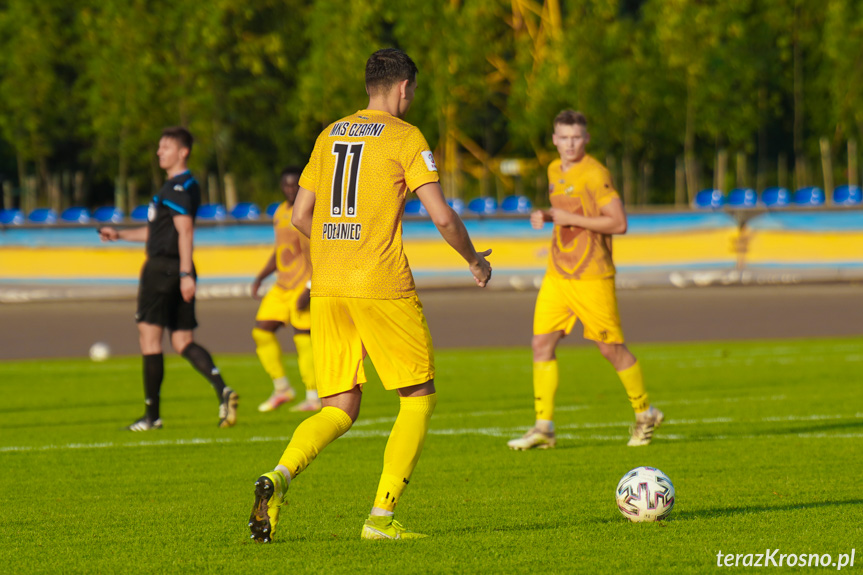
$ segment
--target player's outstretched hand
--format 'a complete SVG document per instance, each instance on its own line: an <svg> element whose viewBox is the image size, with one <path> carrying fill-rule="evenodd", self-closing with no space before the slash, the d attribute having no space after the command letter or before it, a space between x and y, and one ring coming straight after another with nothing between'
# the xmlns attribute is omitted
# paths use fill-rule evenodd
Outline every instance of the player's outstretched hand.
<svg viewBox="0 0 863 575"><path fill-rule="evenodd" d="M106 242L111 241L115 241L119 239L119 232L115 229L111 227L105 226L100 228L96 231L98 231L101 241Z"/></svg>
<svg viewBox="0 0 863 575"><path fill-rule="evenodd" d="M474 277L477 285L480 287L485 287L491 278L492 272L492 268L490 264L485 258L492 253L492 249L485 250L487 251L477 253L478 259L476 263L470 266L470 270Z"/></svg>
<svg viewBox="0 0 863 575"><path fill-rule="evenodd" d="M534 210L530 216L530 220L531 226L535 229L539 230L543 228L546 217L543 210Z"/></svg>

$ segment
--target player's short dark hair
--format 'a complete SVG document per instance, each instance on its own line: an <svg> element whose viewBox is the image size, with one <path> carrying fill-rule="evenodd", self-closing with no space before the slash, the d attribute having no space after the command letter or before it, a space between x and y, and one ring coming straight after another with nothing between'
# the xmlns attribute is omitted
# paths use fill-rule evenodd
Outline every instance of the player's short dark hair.
<svg viewBox="0 0 863 575"><path fill-rule="evenodd" d="M194 139L190 131L181 126L166 127L162 131L161 137L173 139L179 143L181 147L188 149L190 155L192 150Z"/></svg>
<svg viewBox="0 0 863 575"><path fill-rule="evenodd" d="M569 109L567 109L560 112L555 118L553 124L555 125L579 125L585 128L587 128L588 123L586 118L583 113Z"/></svg>
<svg viewBox="0 0 863 575"><path fill-rule="evenodd" d="M296 175L299 177L302 173L302 169L297 165L290 165L285 167L282 171L280 175L280 179L288 175Z"/></svg>
<svg viewBox="0 0 863 575"><path fill-rule="evenodd" d="M392 48L378 50L372 54L367 61L365 72L366 87L370 95L385 91L395 84L407 79L411 83L415 82L418 69L412 59L403 51Z"/></svg>

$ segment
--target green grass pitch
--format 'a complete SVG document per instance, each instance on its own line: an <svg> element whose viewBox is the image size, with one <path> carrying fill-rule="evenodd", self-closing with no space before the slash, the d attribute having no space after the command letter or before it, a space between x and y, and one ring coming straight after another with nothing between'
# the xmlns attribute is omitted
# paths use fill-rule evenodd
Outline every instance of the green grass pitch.
<svg viewBox="0 0 863 575"><path fill-rule="evenodd" d="M382 390L371 369L360 420L348 434L328 447L291 487L275 544L251 543L247 526L255 477L274 466L303 414L256 412L256 405L269 394L270 384L253 355L218 355L224 378L241 393L240 420L234 429L218 430L216 394L180 357L168 356L162 404L165 430L136 435L120 429L142 414L140 357L121 357L99 364L84 360L6 362L0 365L3 403L0 409L0 569L9 573L533 573L714 572L718 553L755 554L778 548L781 553L843 554L857 548L854 569L863 565L862 495L857 483L863 447L863 338L632 346L641 361L654 404L665 411L667 420L650 447L626 447L631 411L619 380L593 347L565 347L560 350L561 385L557 402L558 449L515 453L504 444L532 424L531 362L529 349L482 349L437 352L438 405L422 458L396 514L405 525L432 536L419 541L369 542L358 539L362 523L373 501L386 439L398 408L396 395ZM621 518L612 491L625 471L642 464L658 467L674 481L678 501L668 521L635 525ZM289 374L298 381L295 358L286 358Z"/></svg>

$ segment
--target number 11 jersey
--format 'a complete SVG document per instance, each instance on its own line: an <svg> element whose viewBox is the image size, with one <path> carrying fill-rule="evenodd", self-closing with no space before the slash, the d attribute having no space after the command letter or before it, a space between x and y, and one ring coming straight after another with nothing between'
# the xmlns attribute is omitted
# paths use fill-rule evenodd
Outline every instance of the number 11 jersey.
<svg viewBox="0 0 863 575"><path fill-rule="evenodd" d="M415 284L402 245L402 217L407 194L425 184L439 181L433 154L418 128L383 111L361 110L328 126L318 137L310 159L299 181L300 186L316 194L310 241L312 268L312 296L393 299L408 297L415 293Z"/></svg>

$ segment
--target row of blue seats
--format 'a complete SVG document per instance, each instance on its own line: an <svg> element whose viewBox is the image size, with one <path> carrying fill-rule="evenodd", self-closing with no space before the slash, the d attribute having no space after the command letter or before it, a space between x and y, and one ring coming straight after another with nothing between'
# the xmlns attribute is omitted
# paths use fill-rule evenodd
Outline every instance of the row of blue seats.
<svg viewBox="0 0 863 575"><path fill-rule="evenodd" d="M125 218L124 214L120 209L110 206L102 206L90 212L86 207L70 207L58 214L55 210L48 208L38 208L31 211L26 217L22 211L17 209L10 209L0 210L0 224L7 225L20 225L26 223L53 224L60 222L86 224L94 221L98 223L121 223ZM234 207L229 213L222 204L205 204L200 207L197 214L198 220L211 221L221 221L226 220L229 214L234 220L258 220L261 216L261 210L255 203L243 202ZM142 205L135 208L129 216L130 220L137 222L146 222L148 218L148 205ZM271 217L279 206L278 201L267 206L266 213Z"/></svg>
<svg viewBox="0 0 863 575"><path fill-rule="evenodd" d="M125 218L123 211L111 206L102 206L90 212L86 207L70 207L58 214L55 210L48 208L38 208L31 211L26 217L21 210L13 209L0 210L0 225L20 225L28 222L41 224L70 223L88 224L92 221L99 223L121 223ZM260 219L262 215L260 208L252 202L241 202L228 212L222 204L203 204L197 212L197 219L204 221L225 221L229 216L234 220L252 221ZM528 213L531 208L531 201L523 196L509 196L500 204L500 210L504 213ZM497 213L498 209L497 201L492 198L475 198L467 205L467 210L475 214L490 215ZM415 215L427 216L427 212L418 198L407 202L405 213ZM142 205L133 209L128 219L142 223L147 220L148 205ZM464 213L465 203L459 199L447 200L458 214ZM271 217L281 203L275 201L268 206L265 213Z"/></svg>
<svg viewBox="0 0 863 575"><path fill-rule="evenodd" d="M764 190L759 198L758 194L752 188L737 188L730 191L727 196L719 189L708 189L699 191L695 198L694 207L704 209L717 209L725 206L742 208L759 206L774 207L782 207L791 205L804 206L820 206L826 204L826 197L823 189L814 186L810 186L797 189L793 194L785 187L771 187ZM863 201L863 195L859 186L849 185L840 185L834 189L832 199L834 205L847 206L860 205Z"/></svg>
<svg viewBox="0 0 863 575"><path fill-rule="evenodd" d="M460 215L466 211L478 215L495 215L499 209L501 213L510 214L528 214L532 207L531 201L526 196L512 195L505 198L498 207L498 202L493 198L487 197L473 198L467 205L460 199L450 199L446 201L454 211ZM427 211L419 199L412 199L405 204L405 214L409 215L428 216Z"/></svg>

